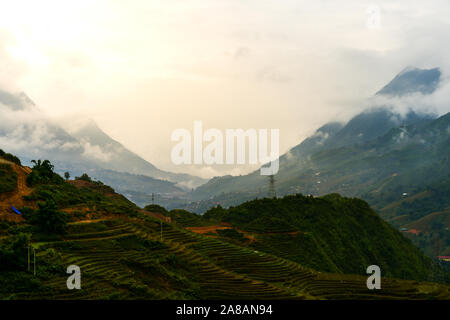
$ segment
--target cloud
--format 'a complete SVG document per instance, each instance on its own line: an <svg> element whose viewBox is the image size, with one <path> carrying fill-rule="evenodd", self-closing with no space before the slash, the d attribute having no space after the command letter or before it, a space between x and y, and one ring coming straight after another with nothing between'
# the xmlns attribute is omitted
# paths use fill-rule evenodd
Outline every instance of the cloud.
<svg viewBox="0 0 450 320"><path fill-rule="evenodd" d="M18 85L17 83L21 76L25 75L27 70L27 66L21 62L11 57L8 51L9 47L14 44L14 38L9 32L5 30L0 27L0 88L5 89L9 91L18 89Z"/></svg>
<svg viewBox="0 0 450 320"><path fill-rule="evenodd" d="M92 145L88 142L86 142L82 144L83 148L83 151L82 156L83 156L89 159L99 160L104 162L108 162L109 161L113 158L113 154L108 152L105 152L100 146L96 145Z"/></svg>
<svg viewBox="0 0 450 320"><path fill-rule="evenodd" d="M249 56L251 50L250 49L250 48L244 46L240 46L242 47L237 48L232 58L236 60L243 59Z"/></svg>
<svg viewBox="0 0 450 320"><path fill-rule="evenodd" d="M218 167L201 171L187 167L177 168L170 163L170 135L175 128L191 126L194 119L199 119L215 128L282 128L280 151L289 150L321 125L332 120L346 121L369 105L363 102L391 80L399 71L410 65L422 68L441 67L445 75L450 71L450 29L448 25L450 2L442 0L425 2L417 0L375 1L380 8L381 22L379 29L367 28L367 9L371 2L357 0L337 1L278 0L182 1L78 1L64 4L48 0L36 2L18 0L8 2L0 13L0 87L11 86L26 92L52 116L78 113L83 116L94 118L108 134L159 167L174 171L198 172L204 176L229 173L232 168ZM376 101L372 103L389 103L403 113L412 106L420 110L435 109L438 114L449 112L449 86L444 86L430 97L413 96L389 101ZM40 142L45 142L49 133L37 127ZM76 150L76 144L61 142L61 148ZM239 167L240 172L252 171L252 167ZM25 133L15 128L17 137Z"/></svg>
<svg viewBox="0 0 450 320"><path fill-rule="evenodd" d="M28 155L43 153L59 148L64 145L67 141L58 137L57 132L51 123L45 117L42 113L35 109L31 110L12 110L8 107L0 104L0 122L2 125L0 129L2 134L0 136L0 147L12 152L23 152Z"/></svg>
<svg viewBox="0 0 450 320"><path fill-rule="evenodd" d="M409 111L413 111L417 113L443 115L450 111L450 82L448 77L443 76L440 86L431 94L414 93L398 97L398 96L377 95L367 100L365 104L366 107L377 106L385 106L404 117Z"/></svg>
<svg viewBox="0 0 450 320"><path fill-rule="evenodd" d="M11 107L0 104L0 123L2 124L0 128L0 148L4 149L9 152L15 152L30 157L38 157L51 155L60 156L66 154L78 154L89 160L98 160L106 162L112 159L113 153L105 151L102 146L94 145L87 141L77 140L71 136L55 122L48 118L42 111L35 107L22 110L11 109Z"/></svg>
<svg viewBox="0 0 450 320"><path fill-rule="evenodd" d="M286 159L289 160L293 158L293 154L292 154L291 150L287 150L289 151L284 155L286 155Z"/></svg>
<svg viewBox="0 0 450 320"><path fill-rule="evenodd" d="M314 138L318 138L318 139L316 143L318 145L323 145L326 140L328 139L329 135L329 133L328 132L318 131L311 137Z"/></svg>

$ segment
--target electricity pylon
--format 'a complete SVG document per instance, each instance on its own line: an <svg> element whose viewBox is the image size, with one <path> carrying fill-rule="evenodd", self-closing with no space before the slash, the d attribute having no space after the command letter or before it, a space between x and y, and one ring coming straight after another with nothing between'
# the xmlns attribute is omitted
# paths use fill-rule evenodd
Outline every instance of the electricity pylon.
<svg viewBox="0 0 450 320"><path fill-rule="evenodd" d="M276 198L275 181L274 175L270 175L269 178L269 197L274 198Z"/></svg>

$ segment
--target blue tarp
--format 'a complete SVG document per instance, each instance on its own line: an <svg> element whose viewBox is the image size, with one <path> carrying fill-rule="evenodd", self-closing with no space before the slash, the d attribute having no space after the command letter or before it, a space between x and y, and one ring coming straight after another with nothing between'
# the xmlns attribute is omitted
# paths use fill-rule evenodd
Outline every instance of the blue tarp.
<svg viewBox="0 0 450 320"><path fill-rule="evenodd" d="M14 206L12 206L12 210L19 215L21 215L21 212L17 210Z"/></svg>

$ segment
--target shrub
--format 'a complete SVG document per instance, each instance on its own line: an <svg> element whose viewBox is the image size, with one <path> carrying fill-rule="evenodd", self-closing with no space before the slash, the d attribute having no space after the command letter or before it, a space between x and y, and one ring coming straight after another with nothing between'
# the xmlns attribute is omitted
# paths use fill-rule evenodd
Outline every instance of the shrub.
<svg viewBox="0 0 450 320"><path fill-rule="evenodd" d="M217 233L221 236L239 241L241 242L246 241L246 239L242 233L237 231L234 229L226 229L220 230L221 229L217 230Z"/></svg>
<svg viewBox="0 0 450 320"><path fill-rule="evenodd" d="M161 206L156 204L151 204L153 205L148 205L144 207L144 210L151 212L158 213L160 213L165 214L169 212L165 209L165 208Z"/></svg>
<svg viewBox="0 0 450 320"><path fill-rule="evenodd" d="M34 215L31 222L37 225L41 230L45 232L52 233L61 234L66 232L67 224L69 217L66 213L59 211L57 205L51 198L45 202L38 203L38 209Z"/></svg>
<svg viewBox="0 0 450 320"><path fill-rule="evenodd" d="M19 158L9 153L7 153L0 149L0 157L1 157L6 160L14 163L18 165L21 165L21 162Z"/></svg>
<svg viewBox="0 0 450 320"><path fill-rule="evenodd" d="M13 170L9 164L0 163L0 193L12 192L16 190L17 188L17 175Z"/></svg>
<svg viewBox="0 0 450 320"><path fill-rule="evenodd" d="M31 234L20 233L15 236L11 237L4 243L0 247L0 271L12 271L25 268L27 260L27 249L30 242Z"/></svg>
<svg viewBox="0 0 450 320"><path fill-rule="evenodd" d="M63 178L58 175L59 174L54 173L54 167L48 159L43 161L39 160L32 160L33 165L32 171L27 177L27 183L29 186L33 186L41 184L50 184L48 183L56 184L60 184L64 182Z"/></svg>
<svg viewBox="0 0 450 320"><path fill-rule="evenodd" d="M89 175L85 173L84 173L79 177L75 177L76 180L80 180L90 182L92 182L91 176L90 178Z"/></svg>

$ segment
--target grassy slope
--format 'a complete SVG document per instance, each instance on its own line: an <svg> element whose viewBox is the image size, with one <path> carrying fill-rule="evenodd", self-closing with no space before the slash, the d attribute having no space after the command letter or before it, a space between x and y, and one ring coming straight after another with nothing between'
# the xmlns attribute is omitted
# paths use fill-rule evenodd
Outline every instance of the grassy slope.
<svg viewBox="0 0 450 320"><path fill-rule="evenodd" d="M24 198L31 204L51 198L54 199L60 209L70 212L77 212L80 216L85 215L92 218L91 214L100 217L104 214L130 214L137 211L139 208L123 196L117 193L111 188L99 182L90 182L79 180L65 182L54 184L48 184L38 185L30 195Z"/></svg>
<svg viewBox="0 0 450 320"><path fill-rule="evenodd" d="M0 161L0 193L14 192L17 188L17 175L12 168L10 164L6 163L4 163Z"/></svg>
<svg viewBox="0 0 450 320"><path fill-rule="evenodd" d="M431 260L427 258L407 239L399 232L382 220L364 201L357 199L343 198L338 195L331 195L319 198L296 195L277 199L265 199L251 201L227 210L214 209L205 214L205 219L209 219L226 222L237 228L253 235L256 240L248 245L258 250L270 252L312 268L323 271L332 272L365 274L365 268L370 265L375 264L380 266L386 275L404 278L421 279L427 279L430 273Z"/></svg>
<svg viewBox="0 0 450 320"><path fill-rule="evenodd" d="M334 272L349 271L340 265L346 259L372 264L372 260L363 261L357 260L365 246L371 246L359 231L366 228L367 236L377 231L378 217L356 209L366 208L364 202L351 199L351 206L340 202L336 196L319 199L301 197L290 202L290 198L286 198L287 206L275 207L267 206L268 199L242 205L248 215L248 222L238 209L239 226L252 232L275 231L275 234L266 234L249 244L238 237L229 241L230 234L225 233L220 239L195 234L174 223L163 223L163 239L160 238L160 221L139 211L137 207L110 188L100 183L79 181L37 185L27 199L30 204L51 197L58 203L59 207L70 212L73 220L84 219L75 215L73 209L88 208L92 213L88 218L101 218L97 221L71 223L67 234L63 236L41 234L32 227L22 223L0 223L0 243L4 243L21 232L33 233L32 242L38 253L38 265L36 278L26 272L26 263L20 268L2 272L0 276L0 298L94 299L105 298L132 299L136 298L157 299L166 298L233 299L318 298L449 298L448 286L384 279L382 291L367 291L365 277L318 273L296 262L296 251L282 252L286 247L277 238L269 239L279 233L300 231L293 236L305 235L312 238L315 246L309 246L307 241L289 241L295 251L297 246L304 248L305 257L309 257L309 263ZM82 267L82 291L67 291L65 268L72 263ZM174 220L182 221L184 226L194 224L199 226L207 224L204 218L180 211L169 213ZM391 236L389 229L383 229L377 240L381 241L388 258L396 258L399 252L390 248L391 243L384 241ZM305 203L311 201L306 220L297 219L296 207ZM276 215L284 210L292 220L294 228L280 219L271 219L268 215ZM420 275L421 261L416 265L416 256L409 255L411 271ZM382 264L383 276L394 275L394 266L388 264L386 268ZM405 255L412 250L405 241ZM267 220L255 218L255 214L265 216ZM312 231L315 225L320 232L320 236ZM360 218L369 223L361 225ZM328 228L335 218L333 229ZM330 250L337 255L329 255Z"/></svg>
<svg viewBox="0 0 450 320"><path fill-rule="evenodd" d="M381 210L381 214L387 217L393 217L389 222L395 226L402 228L413 229L419 234L406 233L409 238L423 251L428 255L433 257L450 254L450 186L448 177L441 181L433 184L422 191L418 190L400 200L395 202Z"/></svg>
<svg viewBox="0 0 450 320"><path fill-rule="evenodd" d="M62 238L49 240L35 234L33 241L38 253L38 263L37 278L24 271L4 273L0 276L0 298L35 299L176 299L368 299L450 298L449 286L383 278L381 291L369 291L366 286L366 277L318 273L289 260L217 239L198 235L171 224L164 223L163 239L160 238L160 222L149 217L120 218L90 223L74 223L70 225L69 233ZM69 291L66 287L67 276L63 268L71 264L80 265L82 273L82 290Z"/></svg>

